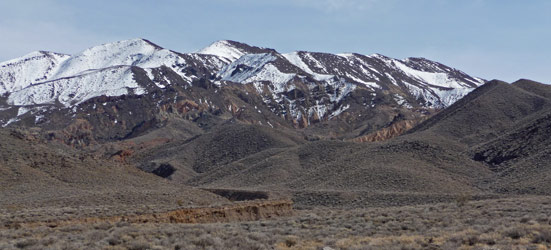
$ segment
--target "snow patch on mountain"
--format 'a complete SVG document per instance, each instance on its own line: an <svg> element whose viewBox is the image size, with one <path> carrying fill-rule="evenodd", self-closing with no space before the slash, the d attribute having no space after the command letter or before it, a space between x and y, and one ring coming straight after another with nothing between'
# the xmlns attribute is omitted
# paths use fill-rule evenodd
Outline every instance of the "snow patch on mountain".
<svg viewBox="0 0 551 250"><path fill-rule="evenodd" d="M475 89L473 88L459 88L455 89L450 89L446 90L440 89L434 89L434 92L435 90L437 96L439 96L441 105L440 107L442 108L447 107L451 105L468 94L469 93Z"/></svg>
<svg viewBox="0 0 551 250"><path fill-rule="evenodd" d="M464 87L470 88L470 86L456 79L450 77L450 75L446 73L434 72L427 72L416 70L407 66L403 63L398 60L392 60L396 67L407 75L416 79L422 82L427 83L431 85L446 88L466 88Z"/></svg>
<svg viewBox="0 0 551 250"><path fill-rule="evenodd" d="M202 54L206 54L213 55L223 58L228 63L234 62L234 61L238 59L242 56L246 54L241 50L232 45L229 41L225 40L221 40L223 41L218 41L213 43L207 47L203 49L196 53Z"/></svg>
<svg viewBox="0 0 551 250"><path fill-rule="evenodd" d="M188 55L193 59L203 64L206 68L212 72L217 72L227 65L229 63L223 58L215 55L205 54L191 53L193 54L186 54Z"/></svg>
<svg viewBox="0 0 551 250"><path fill-rule="evenodd" d="M107 96L119 96L131 93L137 95L141 95L146 93L145 89L138 84L135 79L130 66L117 66L86 73L86 74L68 78L63 78L30 86L24 89L15 92L10 95L8 99L8 104L20 106L35 105L54 104L58 102L62 104L66 107L70 107L81 103L92 98L104 95Z"/></svg>
<svg viewBox="0 0 551 250"><path fill-rule="evenodd" d="M158 80L160 79L155 78L154 74L153 73L153 69L149 68L148 69L144 69L149 79L151 79L154 84L158 87L162 89L166 88L166 85L162 84L164 83ZM166 81L168 81L164 75L163 78Z"/></svg>
<svg viewBox="0 0 551 250"><path fill-rule="evenodd" d="M265 53L261 54L251 54L245 55L224 68L217 75L223 80L239 83L248 83L268 81L273 84L275 92L278 93L284 91L286 84L297 74L290 74L281 72L278 68L270 63L277 59L277 57L269 53Z"/></svg>
<svg viewBox="0 0 551 250"><path fill-rule="evenodd" d="M336 103L338 103L349 94L355 90L357 86L354 84L345 81L342 79L338 79L340 80L334 80L327 83L332 86L335 92L330 94L330 101Z"/></svg>
<svg viewBox="0 0 551 250"><path fill-rule="evenodd" d="M161 48L143 39L133 39L105 44L87 49L79 54L73 56L67 60L59 67L54 75L49 79L51 80L78 75L90 70L96 70L120 65L135 66L143 68L155 68L165 65L181 75L184 79L188 77L180 71L187 65L186 60L177 54L169 50Z"/></svg>
<svg viewBox="0 0 551 250"><path fill-rule="evenodd" d="M328 66L326 61L322 62L314 57L311 52L295 52L282 55L288 60L288 61L312 76L316 81L326 81L336 77L344 77L354 82L359 83L371 88L381 88L376 82L380 79L369 71L369 66L366 67L364 62L360 60L353 54L340 54L336 55L339 62L340 63L351 66L347 69L347 68L340 69L334 66Z"/></svg>
<svg viewBox="0 0 551 250"><path fill-rule="evenodd" d="M292 53L282 54L283 57L292 64L296 66L305 72L311 75L315 80L320 81L325 81L335 77L334 75L326 74L320 74L313 72L307 64L303 61L298 52L294 52Z"/></svg>
<svg viewBox="0 0 551 250"><path fill-rule="evenodd" d="M438 108L444 108L450 106L458 100L462 98L473 90L475 88L469 88L465 87L454 89L425 88L421 88L415 85L405 82L404 83L409 90L412 95L419 99L425 100L425 106L429 107Z"/></svg>
<svg viewBox="0 0 551 250"><path fill-rule="evenodd" d="M337 108L338 109L334 111L329 115L328 119L330 120L339 115L343 112L349 108L350 108L350 105L348 104L346 105L342 105Z"/></svg>
<svg viewBox="0 0 551 250"><path fill-rule="evenodd" d="M0 95L1 95L22 89L37 82L45 80L51 76L58 65L70 57L67 55L41 51L33 52L22 57L1 63L0 64Z"/></svg>
<svg viewBox="0 0 551 250"><path fill-rule="evenodd" d="M132 66L136 66L144 68L157 68L163 66L168 67L178 74L187 81L191 82L192 78L182 71L191 64L186 59L174 52L166 49L161 48L144 39L132 39L111 43L109 43L87 49L80 53L73 56L59 54L48 52L34 52L23 57L5 62L0 64L0 95L17 91L29 86L39 84L48 81L81 75L107 68L121 65ZM218 58L206 57L199 55L191 55L191 58L203 63L211 70L219 70L225 63Z"/></svg>

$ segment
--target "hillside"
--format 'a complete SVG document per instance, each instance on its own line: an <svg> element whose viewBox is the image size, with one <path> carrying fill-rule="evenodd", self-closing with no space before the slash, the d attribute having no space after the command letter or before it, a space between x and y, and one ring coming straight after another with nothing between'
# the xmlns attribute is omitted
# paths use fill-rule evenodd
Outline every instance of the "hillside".
<svg viewBox="0 0 551 250"><path fill-rule="evenodd" d="M456 196L465 192L477 195L526 193L537 194L548 194L548 136L551 107L548 99L543 96L550 87L537 83L528 83L538 94L528 91L528 87L518 87L522 82L511 84L498 81L490 81L451 106L416 126L406 134L378 142L350 142L307 137L303 139L295 134L269 127L239 123L222 124L212 131L182 140L174 139L169 143L130 156L131 161L139 165L168 163L175 168L174 176L184 173L185 177L174 177L172 181L200 187L275 191L294 194L299 204L306 201L299 197L305 193L316 196L325 193L334 193L341 197L357 197L364 202L372 202L384 195L391 200L401 196L416 197L411 199L431 200L428 198Z"/></svg>
<svg viewBox="0 0 551 250"><path fill-rule="evenodd" d="M473 146L496 138L516 127L517 123L529 118L544 110L548 110L551 106L550 100L534 93L525 90L515 85L495 80L489 82L482 86L451 106L421 124L410 131L410 133L421 133L428 136L435 136L460 142L468 146Z"/></svg>
<svg viewBox="0 0 551 250"><path fill-rule="evenodd" d="M94 207L113 206L119 206L126 209L139 203L141 207L146 205L175 206L176 201L181 200L188 206L226 202L223 198L210 193L190 187L175 186L159 177L139 170L129 165L103 160L96 156L88 153L78 151L61 144L43 142L32 133L19 130L12 130L0 129L0 181L2 185L0 192L0 203L3 209L10 207L38 208L43 207L88 206Z"/></svg>

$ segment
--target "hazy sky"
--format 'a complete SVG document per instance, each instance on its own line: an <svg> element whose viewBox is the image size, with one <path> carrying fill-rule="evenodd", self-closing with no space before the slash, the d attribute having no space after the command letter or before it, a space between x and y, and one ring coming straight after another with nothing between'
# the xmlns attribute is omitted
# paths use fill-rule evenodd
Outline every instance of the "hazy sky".
<svg viewBox="0 0 551 250"><path fill-rule="evenodd" d="M216 40L231 39L254 45L273 48L281 52L300 50L328 52L355 52L365 54L380 53L394 58L425 57L462 70L469 74L488 79L502 79L510 82L523 77L551 84L551 1L545 0L307 0L148 0L98 0L86 1L64 0L0 0L0 61L18 57L35 50L45 50L68 53L75 53L93 45L131 38L142 37L167 48L181 52L194 52Z"/></svg>

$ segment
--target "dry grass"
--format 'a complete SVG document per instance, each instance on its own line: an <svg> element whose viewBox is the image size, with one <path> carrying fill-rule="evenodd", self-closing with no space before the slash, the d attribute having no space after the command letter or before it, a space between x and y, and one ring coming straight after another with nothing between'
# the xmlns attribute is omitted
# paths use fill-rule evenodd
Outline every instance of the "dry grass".
<svg viewBox="0 0 551 250"><path fill-rule="evenodd" d="M81 225L68 225L52 228L45 226L29 228L0 229L0 249L42 249L46 248L57 249L89 248L97 249L321 249L328 247L335 249L546 249L551 247L551 197L525 197L492 200L472 201L460 205L455 202L426 205L346 210L324 209L302 210L292 217L283 217L272 220L229 223L191 224L176 224L158 223L134 224L123 222L100 223Z"/></svg>

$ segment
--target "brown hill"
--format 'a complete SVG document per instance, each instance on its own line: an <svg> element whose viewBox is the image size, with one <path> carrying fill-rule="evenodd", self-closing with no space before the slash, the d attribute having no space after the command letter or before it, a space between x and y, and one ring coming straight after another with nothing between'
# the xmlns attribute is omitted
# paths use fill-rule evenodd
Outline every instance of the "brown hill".
<svg viewBox="0 0 551 250"><path fill-rule="evenodd" d="M478 187L478 183L493 174L488 168L457 151L417 140L401 140L397 139L381 143L360 143L325 140L313 141L305 141L291 133L265 127L237 123L223 125L209 133L192 138L183 140L175 139L170 143L132 155L132 162L138 164L158 164L149 169L149 172L167 163L176 169L169 178L174 182L203 187L216 188L277 191L281 192L330 192L355 193L359 192L378 193L393 193L407 195L451 194L455 196L461 193L484 193L488 190Z"/></svg>
<svg viewBox="0 0 551 250"><path fill-rule="evenodd" d="M175 186L159 177L146 173L128 165L100 159L96 156L79 151L58 143L45 143L40 141L35 134L19 130L10 130L0 129L0 183L2 183L0 190L0 203L3 208L10 206L38 207L49 206L63 207L68 206L129 206L138 204L143 205L168 205L175 206L178 201L183 201L182 205L190 205L211 204L217 202L225 202L225 199L207 192L189 187Z"/></svg>
<svg viewBox="0 0 551 250"><path fill-rule="evenodd" d="M527 91L523 88L500 81L493 80L476 89L465 97L441 112L433 116L429 119L413 129L409 131L410 134L415 133L419 137L427 136L431 138L438 137L458 142L467 146L472 146L489 141L498 137L509 130L514 128L516 123L528 118L540 111L551 108L551 101L546 98L529 91Z"/></svg>
<svg viewBox="0 0 551 250"><path fill-rule="evenodd" d="M296 145L304 142L304 140L291 132L286 132L282 130L277 130L264 126L243 124L235 120L231 120L214 128L209 132L189 138L175 138L170 142L161 146L136 152L132 157L131 161L135 164L139 165L144 170L152 172L163 164L174 168L174 175L170 175L170 179L179 182L210 171L260 152L281 149Z"/></svg>
<svg viewBox="0 0 551 250"><path fill-rule="evenodd" d="M475 187L475 180L479 177L488 176L490 171L452 151L414 141L403 141L379 144L367 144L347 142L329 141L320 141L297 146L284 150L262 152L221 167L193 179L190 183L196 185L206 185L210 187L226 187L301 190L331 190L346 191L444 193L477 192L482 191ZM457 167L457 163L461 163L461 168Z"/></svg>
<svg viewBox="0 0 551 250"><path fill-rule="evenodd" d="M551 189L551 136L551 109L547 108L533 114L524 120L517 122L513 128L497 138L486 143L472 150L473 159L487 163L493 170L497 172L499 177L495 188L500 192L504 192L549 194ZM520 80L512 84L517 87L541 97L551 100L551 86L527 80Z"/></svg>
<svg viewBox="0 0 551 250"><path fill-rule="evenodd" d="M490 82L476 90L455 104L416 127L406 136L426 140L430 138L436 142L456 145L458 149L464 151L464 155L481 162L488 168L495 172L494 176L486 181L492 189L500 193L523 193L550 194L551 164L549 156L551 142L549 138L551 131L551 86L527 80L520 80L512 84L495 81Z"/></svg>
<svg viewBox="0 0 551 250"><path fill-rule="evenodd" d="M551 111L528 123L513 130L498 138L475 149L474 155L474 159L485 162L493 169L497 172L499 178L496 184L496 188L499 192L510 193L526 193L551 194Z"/></svg>
<svg viewBox="0 0 551 250"><path fill-rule="evenodd" d="M497 191L501 193L518 192L520 188L529 193L545 193L547 174L542 172L549 164L547 160L547 115L551 109L550 100L545 97L547 87L533 82L509 84L498 81L491 81L473 92L455 104L412 129L408 134L384 142L374 143L358 143L323 140L319 141L262 148L252 151L248 154L230 154L239 156L227 161L211 161L217 157L209 157L211 168L204 168L185 182L192 185L211 187L274 190L319 190L353 192L361 191L381 193L389 192L432 193L456 194L461 192L482 193ZM505 152L512 152L519 155L518 163L510 163L523 169L514 171L510 168L496 168L491 161L500 157ZM217 136L230 148L244 146ZM219 151L220 147L207 146L201 149ZM536 129L538 134L521 132ZM515 150L511 150L511 142L517 143ZM194 145L205 144L196 138ZM539 147L541 151L528 150L533 147ZM541 178L529 179L539 173ZM511 186L516 180L518 187ZM229 152L234 149L222 149Z"/></svg>

